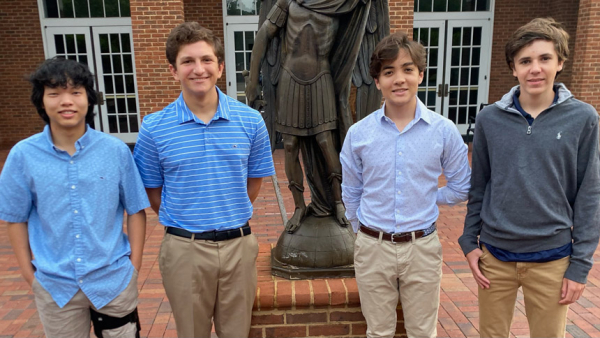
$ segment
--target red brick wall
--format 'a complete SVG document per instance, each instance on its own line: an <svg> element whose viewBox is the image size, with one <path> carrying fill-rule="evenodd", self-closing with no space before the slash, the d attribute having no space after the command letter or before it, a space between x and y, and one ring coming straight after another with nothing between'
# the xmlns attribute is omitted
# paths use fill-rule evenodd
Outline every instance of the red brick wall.
<svg viewBox="0 0 600 338"><path fill-rule="evenodd" d="M572 91L577 98L593 105L597 111L600 110L600 5L600 0L581 0L579 8L579 19L577 27L577 33L575 45L576 52L573 56L572 85Z"/></svg>
<svg viewBox="0 0 600 338"><path fill-rule="evenodd" d="M165 54L165 43L171 29L184 21L182 0L166 0L158 2L151 0L131 0L130 4L137 79L141 116L160 110L177 98L180 92L180 85L173 77L169 71L168 64Z"/></svg>
<svg viewBox="0 0 600 338"><path fill-rule="evenodd" d="M0 72L1 76L0 87L0 148L9 148L20 140L43 130L44 123L40 118L30 100L31 87L25 79L44 59L43 42L36 0L0 0Z"/></svg>
<svg viewBox="0 0 600 338"><path fill-rule="evenodd" d="M519 27L537 17L552 17L563 24L571 37L569 45L572 51L575 46L577 27L578 1L568 1L568 6L564 0L553 0L549 1L539 0L503 0L496 2L495 6L491 64L489 96L488 102L494 102L498 100L512 87L518 83L506 65L504 51L505 44L512 33ZM574 63L572 56L558 79L569 87L571 83L572 68Z"/></svg>
<svg viewBox="0 0 600 338"><path fill-rule="evenodd" d="M390 20L390 31L393 32L400 30L404 31L411 37L412 37L414 13L414 0L389 0Z"/></svg>
<svg viewBox="0 0 600 338"><path fill-rule="evenodd" d="M205 0L201 1L195 0L183 0L184 8L184 15L185 21L196 21L205 27L211 29L221 40L225 45L223 19L223 5L221 0ZM222 77L218 80L217 85L223 92L226 92L226 69L224 69ZM224 67L228 67L226 63Z"/></svg>

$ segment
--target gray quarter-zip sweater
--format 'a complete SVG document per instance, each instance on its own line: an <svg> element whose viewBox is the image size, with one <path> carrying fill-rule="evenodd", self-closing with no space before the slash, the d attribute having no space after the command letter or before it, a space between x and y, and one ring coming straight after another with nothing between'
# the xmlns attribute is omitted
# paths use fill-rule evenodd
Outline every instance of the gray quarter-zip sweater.
<svg viewBox="0 0 600 338"><path fill-rule="evenodd" d="M573 241L573 250L565 278L584 284L593 263L592 257L600 238L600 172L598 114L592 106L574 98L564 85L558 84L559 99L539 115L530 126L525 118L513 105L513 95L519 86L515 87L499 101L483 109L477 116L473 145L471 186L463 235L458 240L465 255L478 247L478 240L498 248L517 253L537 252L557 248Z"/></svg>

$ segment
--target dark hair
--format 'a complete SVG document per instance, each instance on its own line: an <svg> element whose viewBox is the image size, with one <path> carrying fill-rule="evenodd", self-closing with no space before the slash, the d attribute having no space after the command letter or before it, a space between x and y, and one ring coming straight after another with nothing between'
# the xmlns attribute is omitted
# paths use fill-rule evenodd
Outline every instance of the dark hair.
<svg viewBox="0 0 600 338"><path fill-rule="evenodd" d="M387 36L378 43L372 56L369 69L370 75L374 78L378 78L383 66L393 62L398 56L401 49L407 52L419 70L419 72L423 72L426 67L426 49L418 42L410 40L405 32L399 31Z"/></svg>
<svg viewBox="0 0 600 338"><path fill-rule="evenodd" d="M172 29L169 35L166 44L166 56L170 64L176 69L176 61L179 51L182 46L194 43L200 41L204 41L212 46L219 63L220 64L224 62L224 49L220 39L210 30L201 26L198 22L185 22Z"/></svg>
<svg viewBox="0 0 600 338"><path fill-rule="evenodd" d="M512 35L506 44L505 49L505 56L508 67L513 71L514 63L514 59L520 50L538 40L543 40L553 42L559 61L563 62L567 60L569 53L569 49L568 45L569 35L564 29L562 25L551 18L536 18L516 30ZM561 72L559 71L557 75Z"/></svg>
<svg viewBox="0 0 600 338"><path fill-rule="evenodd" d="M31 100L37 111L46 124L50 124L49 118L43 106L43 99L45 87L55 88L58 87L66 87L69 85L77 87L80 86L85 88L88 102L88 110L84 121L89 124L93 123L94 115L94 107L97 103L97 97L94 88L94 77L91 73L86 65L73 60L65 59L61 57L56 57L45 61L30 75L29 80L32 86Z"/></svg>

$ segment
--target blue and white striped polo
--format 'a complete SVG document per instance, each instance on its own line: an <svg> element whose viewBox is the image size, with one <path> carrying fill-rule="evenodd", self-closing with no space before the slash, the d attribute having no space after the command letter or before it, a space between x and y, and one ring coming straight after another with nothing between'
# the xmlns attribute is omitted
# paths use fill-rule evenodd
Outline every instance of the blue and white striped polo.
<svg viewBox="0 0 600 338"><path fill-rule="evenodd" d="M271 152L268 133L260 113L225 95L217 88L219 102L215 116L207 125L193 114L187 106L181 93L178 99L160 111L146 116L143 121L134 152L134 158L146 188L157 188L162 186L161 206L159 212L159 222L166 226L182 228L191 232L200 232L238 228L244 224L251 218L253 209L247 193L247 178L267 177L275 173Z"/></svg>

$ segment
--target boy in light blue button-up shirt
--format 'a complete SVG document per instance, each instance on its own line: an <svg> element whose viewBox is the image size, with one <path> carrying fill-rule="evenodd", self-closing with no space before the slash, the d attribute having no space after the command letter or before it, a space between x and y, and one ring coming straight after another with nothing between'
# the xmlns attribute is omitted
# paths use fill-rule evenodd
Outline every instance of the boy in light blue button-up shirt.
<svg viewBox="0 0 600 338"><path fill-rule="evenodd" d="M101 321L94 321L96 336L135 337L139 329L137 317L137 272L140 268L145 234L145 209L149 204L142 182L128 147L118 139L95 130L87 124L93 120L93 108L96 103L96 95L93 89L94 78L87 67L72 60L52 59L43 63L30 78L33 87L32 100L42 118L47 124L44 131L19 142L10 152L0 177L0 219L7 221L9 237L23 276L33 289L39 314L47 337L89 337L90 321L102 317ZM123 231L123 212L127 212L127 236Z"/></svg>

